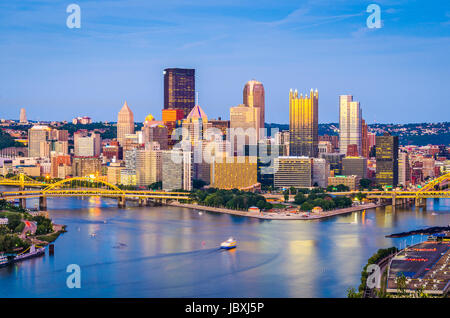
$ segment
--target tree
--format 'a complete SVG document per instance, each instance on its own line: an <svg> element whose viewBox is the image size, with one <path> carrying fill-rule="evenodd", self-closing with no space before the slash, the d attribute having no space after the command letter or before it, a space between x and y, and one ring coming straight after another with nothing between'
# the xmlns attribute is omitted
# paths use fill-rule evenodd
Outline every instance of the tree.
<svg viewBox="0 0 450 318"><path fill-rule="evenodd" d="M350 298L361 298L361 294L357 292L356 292L355 288L352 287L347 289L347 297Z"/></svg>
<svg viewBox="0 0 450 318"><path fill-rule="evenodd" d="M311 203L307 202L304 202L301 206L301 210L304 211L311 211L314 207Z"/></svg>
<svg viewBox="0 0 450 318"><path fill-rule="evenodd" d="M289 194L288 193L284 193L284 202L288 202L289 198Z"/></svg>
<svg viewBox="0 0 450 318"><path fill-rule="evenodd" d="M371 183L372 183L370 179L362 178L359 183L361 189L368 189L370 187Z"/></svg>
<svg viewBox="0 0 450 318"><path fill-rule="evenodd" d="M307 200L305 195L301 192L299 192L295 195L294 200L294 202L297 204L301 205L302 204Z"/></svg>

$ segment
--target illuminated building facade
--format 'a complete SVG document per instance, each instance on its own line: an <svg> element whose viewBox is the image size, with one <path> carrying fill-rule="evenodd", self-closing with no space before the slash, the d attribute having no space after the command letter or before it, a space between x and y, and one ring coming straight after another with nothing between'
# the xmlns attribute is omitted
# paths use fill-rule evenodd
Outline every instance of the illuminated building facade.
<svg viewBox="0 0 450 318"><path fill-rule="evenodd" d="M289 115L290 123L289 127L290 133L290 144L289 148L290 156L297 156L318 157L318 93L317 88L315 92L311 89L309 96L300 94L299 97L296 89L295 92L290 91L289 96Z"/></svg>
<svg viewBox="0 0 450 318"><path fill-rule="evenodd" d="M286 157L279 157L274 159L274 166L275 170L274 177L274 188L288 188L292 187L299 188L312 187L312 158L307 157L293 156L288 156Z"/></svg>
<svg viewBox="0 0 450 318"><path fill-rule="evenodd" d="M238 189L247 188L257 184L257 157L241 156L231 156L233 157L222 156L220 161L216 159L211 165L211 186L215 188L224 189Z"/></svg>
<svg viewBox="0 0 450 318"><path fill-rule="evenodd" d="M376 136L376 184L384 186L397 186L398 182L398 136L393 136L385 132L383 136Z"/></svg>

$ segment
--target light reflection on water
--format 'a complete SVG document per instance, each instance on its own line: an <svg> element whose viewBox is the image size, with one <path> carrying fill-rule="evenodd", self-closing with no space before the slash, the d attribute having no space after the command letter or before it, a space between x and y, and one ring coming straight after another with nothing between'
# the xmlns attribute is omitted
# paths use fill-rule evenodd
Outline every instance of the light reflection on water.
<svg viewBox="0 0 450 318"><path fill-rule="evenodd" d="M68 231L55 242L55 256L46 256L20 263L14 266L0 269L0 297L345 297L347 287L358 287L361 270L370 256L379 249L402 244L411 244L411 237L398 239L385 238L385 235L436 225L446 225L450 223L449 200L429 200L427 208L379 208L316 221L292 221L260 220L205 212L201 215L196 211L172 207L131 207L118 210L116 200L61 198L48 200L50 215L55 223L68 225ZM67 289L65 282L67 277L66 266L73 263L80 264L82 271L82 288L78 290ZM219 244L231 236L238 240L238 249L227 251L218 249ZM412 238L417 243L422 237L418 235Z"/></svg>

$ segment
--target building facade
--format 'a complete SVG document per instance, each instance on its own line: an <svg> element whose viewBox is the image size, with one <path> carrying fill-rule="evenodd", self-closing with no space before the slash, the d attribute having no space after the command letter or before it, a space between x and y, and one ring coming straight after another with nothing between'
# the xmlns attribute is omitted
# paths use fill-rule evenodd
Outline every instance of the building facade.
<svg viewBox="0 0 450 318"><path fill-rule="evenodd" d="M376 136L376 184L383 186L397 186L398 182L398 136L393 136L386 132L383 136Z"/></svg>
<svg viewBox="0 0 450 318"><path fill-rule="evenodd" d="M357 145L358 155L361 155L362 145L362 114L359 102L353 100L353 95L341 95L339 98L339 108L340 112L339 117L339 131L340 153L345 153L347 156L348 145L352 144Z"/></svg>
<svg viewBox="0 0 450 318"><path fill-rule="evenodd" d="M134 134L135 129L134 128L134 117L133 113L127 104L126 100L122 108L119 112L118 116L117 129L117 139L119 143L122 147L125 143L125 136L130 134Z"/></svg>
<svg viewBox="0 0 450 318"><path fill-rule="evenodd" d="M251 80L246 83L243 90L243 104L248 107L253 108L259 108L259 114L258 125L260 128L264 128L265 120L265 93L263 84L260 82L255 80Z"/></svg>
<svg viewBox="0 0 450 318"><path fill-rule="evenodd" d="M295 90L295 92L290 91L289 96L289 116L290 122L289 126L290 134L290 144L289 148L290 156L297 156L318 157L318 93L317 88L315 92L311 89L309 97L305 94L304 97Z"/></svg>
<svg viewBox="0 0 450 318"><path fill-rule="evenodd" d="M184 117L186 117L195 105L195 69L168 68L163 71L164 77L164 109L182 109L184 113Z"/></svg>
<svg viewBox="0 0 450 318"><path fill-rule="evenodd" d="M311 158L307 157L291 156L281 157L275 158L274 165L275 165L274 182L274 188L288 188L292 187L299 188L312 187L312 162Z"/></svg>

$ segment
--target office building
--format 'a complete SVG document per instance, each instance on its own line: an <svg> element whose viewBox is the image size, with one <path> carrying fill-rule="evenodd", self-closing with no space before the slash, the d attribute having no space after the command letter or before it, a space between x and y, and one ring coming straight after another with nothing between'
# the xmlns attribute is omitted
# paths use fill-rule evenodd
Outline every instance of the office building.
<svg viewBox="0 0 450 318"><path fill-rule="evenodd" d="M317 88L315 92L311 89L309 96L300 94L299 97L296 89L295 92L290 91L289 96L289 116L290 122L289 126L290 136L290 149L289 147L290 156L297 156L318 157L318 93Z"/></svg>
<svg viewBox="0 0 450 318"><path fill-rule="evenodd" d="M258 125L261 129L265 127L265 93L263 84L260 82L255 80L251 80L246 83L244 87L243 94L243 104L248 107L253 108L259 108L259 117L258 121L259 121Z"/></svg>
<svg viewBox="0 0 450 318"><path fill-rule="evenodd" d="M360 178L358 176L354 175L346 175L348 176L340 175L336 175L338 176L328 177L328 186L333 186L335 187L339 185L344 185L348 187L349 187L350 192L359 188L359 182Z"/></svg>
<svg viewBox="0 0 450 318"><path fill-rule="evenodd" d="M117 163L109 163L109 165L107 167L107 182L117 185L117 184L121 184L121 171L126 168L120 164L116 162Z"/></svg>
<svg viewBox="0 0 450 318"><path fill-rule="evenodd" d="M299 188L308 188L312 186L312 162L311 158L307 157L291 156L281 157L275 158L274 165L275 165L274 182L274 188L288 188L292 187Z"/></svg>
<svg viewBox="0 0 450 318"><path fill-rule="evenodd" d="M383 136L376 136L376 184L383 186L397 186L398 182L398 136L393 136L385 132Z"/></svg>
<svg viewBox="0 0 450 318"><path fill-rule="evenodd" d="M117 139L119 143L119 144L123 146L125 142L125 136L130 134L134 134L134 117L133 113L127 104L126 100L122 108L119 112L118 116L117 129Z"/></svg>
<svg viewBox="0 0 450 318"><path fill-rule="evenodd" d="M192 152L183 151L180 149L175 149L167 151L162 151L162 188L166 191L170 191L179 189L188 190L188 191L192 190L193 170L193 156Z"/></svg>
<svg viewBox="0 0 450 318"><path fill-rule="evenodd" d="M342 172L342 161L345 156L345 154L337 153L321 153L318 157L325 159L330 166L330 171L331 171L336 175L340 175Z"/></svg>
<svg viewBox="0 0 450 318"><path fill-rule="evenodd" d="M26 114L26 112L25 108L21 108L20 111L20 116L19 123L23 124L27 124L28 122Z"/></svg>
<svg viewBox="0 0 450 318"><path fill-rule="evenodd" d="M143 125L142 132L142 144L153 143L158 143L160 150L168 150L168 129L166 125L165 125L163 121L156 121L152 115L148 115L145 120Z"/></svg>
<svg viewBox="0 0 450 318"><path fill-rule="evenodd" d="M193 144L202 140L203 140L206 133L212 126L208 121L207 115L199 105L196 105L190 112L186 118L182 123L183 134L187 133L189 135L183 137L184 140L189 140Z"/></svg>
<svg viewBox="0 0 450 318"><path fill-rule="evenodd" d="M30 157L45 158L50 156L50 135L51 129L47 126L36 125L28 130L28 156Z"/></svg>
<svg viewBox="0 0 450 318"><path fill-rule="evenodd" d="M353 95L341 95L339 98L339 108L340 112L339 117L339 132L340 152L348 155L348 145L354 144L357 147L358 155L361 155L362 145L362 127L361 129L362 121L362 114L359 102L353 100Z"/></svg>
<svg viewBox="0 0 450 318"><path fill-rule="evenodd" d="M256 145L260 137L260 108L254 107L248 107L243 104L230 108L230 133L228 137L233 147L234 154L243 155L244 147L246 145Z"/></svg>
<svg viewBox="0 0 450 318"><path fill-rule="evenodd" d="M214 161L211 165L211 187L222 189L239 189L250 188L254 186L258 183L257 178L257 157L239 156L221 156L223 157L216 156Z"/></svg>
<svg viewBox="0 0 450 318"><path fill-rule="evenodd" d="M163 71L164 77L164 109L182 109L185 117L186 117L195 105L195 69L168 68Z"/></svg>
<svg viewBox="0 0 450 318"><path fill-rule="evenodd" d="M84 177L92 175L97 176L101 175L101 160L97 157L75 157L77 156L73 157L72 170L72 175L75 177Z"/></svg>
<svg viewBox="0 0 450 318"><path fill-rule="evenodd" d="M406 152L399 151L398 158L398 183L402 185L406 186L410 183L411 175L411 168L410 166L408 153Z"/></svg>
<svg viewBox="0 0 450 318"><path fill-rule="evenodd" d="M367 178L367 159L363 157L346 157L342 159L342 173L340 174L347 176L351 175L355 175L359 178L358 183L360 179Z"/></svg>
<svg viewBox="0 0 450 318"><path fill-rule="evenodd" d="M361 140L362 138L361 145L362 149L361 150L361 156L367 158L369 158L370 149L369 145L368 126L363 118L361 121Z"/></svg>
<svg viewBox="0 0 450 318"><path fill-rule="evenodd" d="M51 157L51 169L50 176L53 178L58 178L59 173L58 170L59 166L63 165L70 166L71 166L71 156L69 155L57 155ZM65 175L64 178L66 177Z"/></svg>
<svg viewBox="0 0 450 318"><path fill-rule="evenodd" d="M159 150L138 150L136 153L136 184L139 186L147 186L162 180L162 152Z"/></svg>
<svg viewBox="0 0 450 318"><path fill-rule="evenodd" d="M326 162L326 159L320 158L313 158L312 161L312 177L313 175L312 185L316 187L326 188L328 184L328 179L330 172L330 164Z"/></svg>
<svg viewBox="0 0 450 318"><path fill-rule="evenodd" d="M99 156L101 152L101 139L100 134L93 133L89 136L83 133L76 132L74 135L74 156L84 156L88 157L93 156Z"/></svg>

